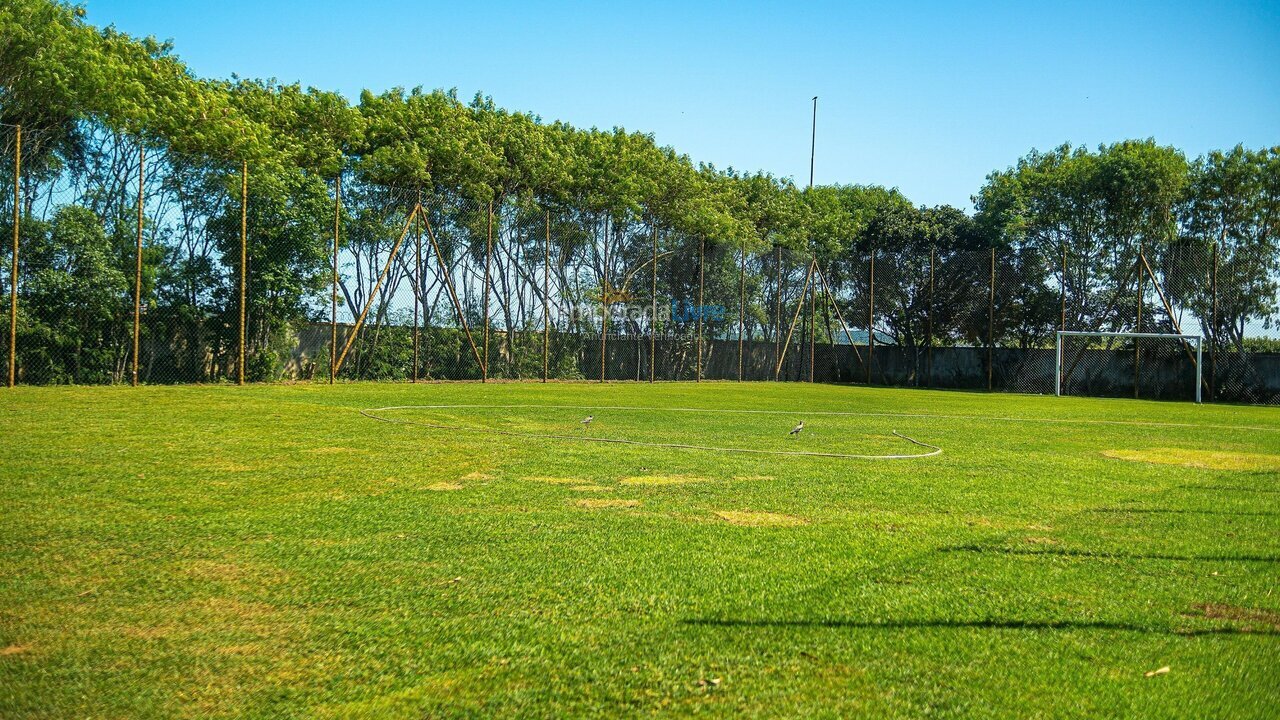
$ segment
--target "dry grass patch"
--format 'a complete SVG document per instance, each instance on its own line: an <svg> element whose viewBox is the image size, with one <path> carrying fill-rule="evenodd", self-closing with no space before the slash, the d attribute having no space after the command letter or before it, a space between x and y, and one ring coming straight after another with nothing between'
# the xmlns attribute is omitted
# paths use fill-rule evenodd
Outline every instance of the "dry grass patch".
<svg viewBox="0 0 1280 720"><path fill-rule="evenodd" d="M18 644L12 644L0 649L0 656L8 656L20 654L27 652L29 650L29 646Z"/></svg>
<svg viewBox="0 0 1280 720"><path fill-rule="evenodd" d="M493 476L487 472L481 471L474 471L460 477L461 480L492 480Z"/></svg>
<svg viewBox="0 0 1280 720"><path fill-rule="evenodd" d="M1254 625L1259 625L1280 631L1280 612L1265 609L1245 608L1224 604L1206 603L1193 606L1193 615L1208 619L1225 620L1246 623L1246 629L1251 629Z"/></svg>
<svg viewBox="0 0 1280 720"><path fill-rule="evenodd" d="M457 483L445 482L437 482L430 485L426 486L425 490L434 491L454 491L463 489L463 485Z"/></svg>
<svg viewBox="0 0 1280 720"><path fill-rule="evenodd" d="M709 481L707 477L684 475L647 475L624 477L619 481L621 485L644 486L662 486L675 485Z"/></svg>
<svg viewBox="0 0 1280 720"><path fill-rule="evenodd" d="M528 476L521 479L528 482L533 482L563 485L572 485L579 484L583 481L579 478L541 476Z"/></svg>
<svg viewBox="0 0 1280 720"><path fill-rule="evenodd" d="M715 515L733 525L753 527L791 527L807 525L809 521L800 517L761 511L715 511Z"/></svg>
<svg viewBox="0 0 1280 720"><path fill-rule="evenodd" d="M599 485L579 485L570 488L575 491L586 492L606 492L610 490L608 487Z"/></svg>
<svg viewBox="0 0 1280 720"><path fill-rule="evenodd" d="M739 476L734 476L733 481L771 481L775 479L775 476L763 475L743 475Z"/></svg>
<svg viewBox="0 0 1280 720"><path fill-rule="evenodd" d="M1169 465L1212 470L1257 471L1261 470L1280 471L1280 455L1257 454L1174 448L1155 448L1144 450L1105 450L1101 454L1106 457L1134 462Z"/></svg>
<svg viewBox="0 0 1280 720"><path fill-rule="evenodd" d="M628 499L588 498L576 500L575 504L579 507L594 509L617 508L631 508L638 507L642 504L640 500Z"/></svg>

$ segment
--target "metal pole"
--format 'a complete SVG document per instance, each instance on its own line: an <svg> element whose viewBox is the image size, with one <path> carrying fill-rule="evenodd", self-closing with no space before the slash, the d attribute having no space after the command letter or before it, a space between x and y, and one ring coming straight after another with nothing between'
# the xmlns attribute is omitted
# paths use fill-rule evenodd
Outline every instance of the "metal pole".
<svg viewBox="0 0 1280 720"><path fill-rule="evenodd" d="M743 373L744 369L743 360L743 350L745 319L745 277L746 249L744 245L741 251L740 268L740 293L738 345L738 378L739 382L744 381Z"/></svg>
<svg viewBox="0 0 1280 720"><path fill-rule="evenodd" d="M1062 364L1062 345L1063 335L1060 330L1056 335L1055 375L1055 396L1061 396Z"/></svg>
<svg viewBox="0 0 1280 720"><path fill-rule="evenodd" d="M139 145L139 161L137 211L137 227L134 301L132 363L131 383L135 388L138 384L139 368L141 294L144 213L145 148L140 140Z"/></svg>
<svg viewBox="0 0 1280 720"><path fill-rule="evenodd" d="M933 345L933 326L935 287L935 271L936 249L932 245L930 249L929 272L929 290L927 312L927 328L926 387L932 388L933 361L932 357Z"/></svg>
<svg viewBox="0 0 1280 720"><path fill-rule="evenodd" d="M1140 266L1137 271L1136 286L1136 318L1135 331L1141 334L1142 330L1143 288L1143 274L1141 265L1144 261L1143 247L1139 244L1138 262ZM1139 383L1140 385L1141 340L1135 338L1134 345L1134 398L1139 400L1140 394Z"/></svg>
<svg viewBox="0 0 1280 720"><path fill-rule="evenodd" d="M484 361L481 366L482 382L487 382L488 376L488 364L490 360L489 345L490 327L489 329L489 316L490 271L493 239L493 203L491 199L488 209L488 223L484 272L483 305L483 332L482 341Z"/></svg>
<svg viewBox="0 0 1280 720"><path fill-rule="evenodd" d="M600 375L599 379L601 383L605 382L606 369L607 337L609 313L608 306L609 280L608 281L609 220L606 216L605 224L604 243L602 257L602 274L601 297L602 315L600 357Z"/></svg>
<svg viewBox="0 0 1280 720"><path fill-rule="evenodd" d="M244 370L245 362L246 326L247 252L247 175L248 171L247 160L242 162L241 229L240 297L239 308L239 341L238 384L242 386L245 382L245 374Z"/></svg>
<svg viewBox="0 0 1280 720"><path fill-rule="evenodd" d="M651 384L655 379L656 349L657 317L656 309L657 303L656 293L657 289L658 259L658 230L655 222L652 232L652 252L651 303L650 332L650 365L649 380Z"/></svg>
<svg viewBox="0 0 1280 720"><path fill-rule="evenodd" d="M815 353L816 331L816 283L810 285L809 295L810 305L809 330L809 382L813 384L815 377L814 365ZM816 256L812 262L816 268L817 263Z"/></svg>
<svg viewBox="0 0 1280 720"><path fill-rule="evenodd" d="M1196 359L1196 404L1202 403L1202 371L1203 337L1197 338Z"/></svg>
<svg viewBox="0 0 1280 720"><path fill-rule="evenodd" d="M1217 395L1217 342L1213 342L1213 338L1217 338L1217 260L1219 245L1216 240L1213 244L1213 274L1210 280L1210 322L1207 326L1211 329L1206 333L1211 342L1208 351L1208 397L1212 401Z"/></svg>
<svg viewBox="0 0 1280 720"><path fill-rule="evenodd" d="M13 230L11 268L9 346L7 387L14 387L16 380L16 334L18 299L17 289L18 283L21 208L20 197L22 146L22 128L20 124L16 128L16 145L14 179L13 220Z"/></svg>
<svg viewBox="0 0 1280 720"><path fill-rule="evenodd" d="M1062 248L1061 259L1060 288L1060 325L1059 330L1066 330L1066 293L1067 253L1066 245L1064 241Z"/></svg>
<svg viewBox="0 0 1280 720"><path fill-rule="evenodd" d="M776 304L775 325L775 350L774 361L777 362L781 354L781 347L782 287L781 250L781 245L776 245L776 272L775 295Z"/></svg>
<svg viewBox="0 0 1280 720"><path fill-rule="evenodd" d="M996 251L994 245L990 251L989 305L988 330L988 356L987 369L988 391L993 390L994 345L994 310L995 288L996 256Z"/></svg>
<svg viewBox="0 0 1280 720"><path fill-rule="evenodd" d="M818 97L814 95L813 100L813 115L811 137L811 160L810 167L809 188L813 188L814 176L814 162L816 146L816 113Z"/></svg>
<svg viewBox="0 0 1280 720"><path fill-rule="evenodd" d="M542 382L548 382L549 358L549 277L550 255L549 249L550 243L550 218L548 209L545 213L544 256L544 281L543 314L544 324Z"/></svg>
<svg viewBox="0 0 1280 720"><path fill-rule="evenodd" d="M333 384L336 380L337 340L337 315L339 272L338 266L339 258L339 249L341 202L341 171L335 177L335 192L332 258L331 293L331 339L329 373L329 383Z"/></svg>
<svg viewBox="0 0 1280 720"><path fill-rule="evenodd" d="M414 302L414 319L412 343L413 347L413 363L411 375L411 382L415 383L419 380L420 357L420 321L423 314L424 306L422 295L424 288L422 281L422 259L421 224L418 212L414 212L415 258L414 272L411 280L416 286L413 294ZM421 190L418 189L415 210L421 209Z"/></svg>
<svg viewBox="0 0 1280 720"><path fill-rule="evenodd" d="M866 382L869 386L872 381L872 368L874 352L874 308L875 286L875 253L873 249L870 254L869 265L869 298L868 321L868 360L866 368Z"/></svg>
<svg viewBox="0 0 1280 720"><path fill-rule="evenodd" d="M702 378L703 334L703 319L705 251L705 237L700 237L699 252L699 281L696 355L696 382L700 382Z"/></svg>

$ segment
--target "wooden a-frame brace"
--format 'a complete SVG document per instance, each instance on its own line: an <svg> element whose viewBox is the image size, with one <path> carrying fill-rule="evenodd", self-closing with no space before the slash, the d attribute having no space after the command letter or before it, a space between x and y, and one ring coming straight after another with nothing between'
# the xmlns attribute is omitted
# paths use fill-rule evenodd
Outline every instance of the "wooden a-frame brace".
<svg viewBox="0 0 1280 720"><path fill-rule="evenodd" d="M469 345L478 364L483 368L484 364L481 358L466 320L450 277L447 264L437 242L426 212L420 203L416 203L406 219L403 228L396 241L363 309L360 313L335 364L333 372L335 376L340 370L366 319L367 315L377 298L377 293L395 261L397 254L409 232L415 217L420 217L428 232L428 236L437 258L453 305L466 335Z"/></svg>

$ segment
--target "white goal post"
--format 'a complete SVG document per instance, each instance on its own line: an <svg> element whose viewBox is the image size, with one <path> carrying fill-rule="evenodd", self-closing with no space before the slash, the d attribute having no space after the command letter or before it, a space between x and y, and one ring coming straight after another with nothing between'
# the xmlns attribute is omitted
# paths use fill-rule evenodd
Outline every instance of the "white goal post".
<svg viewBox="0 0 1280 720"><path fill-rule="evenodd" d="M1203 372L1203 340L1202 336L1173 333L1104 332L1080 331L1057 331L1056 336L1055 385L1055 395L1061 396L1063 375L1063 337L1123 338L1130 339L1162 339L1180 341L1190 352L1190 347L1194 344L1195 384L1195 403L1202 403Z"/></svg>

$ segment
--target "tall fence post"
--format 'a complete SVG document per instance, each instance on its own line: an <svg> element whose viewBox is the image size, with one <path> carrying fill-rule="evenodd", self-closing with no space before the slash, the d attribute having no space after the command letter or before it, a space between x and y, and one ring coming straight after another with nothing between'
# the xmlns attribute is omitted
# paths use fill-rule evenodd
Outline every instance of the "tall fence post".
<svg viewBox="0 0 1280 720"><path fill-rule="evenodd" d="M144 215L145 147L139 139L139 155L136 252L132 352L131 385L137 387L139 379L140 321L141 307L141 291Z"/></svg>
<svg viewBox="0 0 1280 720"><path fill-rule="evenodd" d="M813 283L810 288L809 297L810 304L809 323L809 382L813 383L815 379L815 370L814 366L816 338L816 304L817 284ZM817 265L816 255L812 261L816 270Z"/></svg>
<svg viewBox="0 0 1280 720"><path fill-rule="evenodd" d="M774 362L778 364L781 353L781 331L782 309L782 268L781 245L775 245L776 265L775 269L776 273L775 292L775 347ZM777 373L775 373L775 381L777 378Z"/></svg>
<svg viewBox="0 0 1280 720"><path fill-rule="evenodd" d="M241 254L239 288L239 337L237 379L239 385L245 385L246 325L246 309L248 262L247 249L247 191L248 169L247 160L242 160L241 227L240 246Z"/></svg>
<svg viewBox="0 0 1280 720"><path fill-rule="evenodd" d="M544 383L548 381L549 361L549 305L550 301L549 292L550 257L550 218L549 209L545 213L544 238L544 282L543 309L544 331L543 336L542 379Z"/></svg>
<svg viewBox="0 0 1280 720"><path fill-rule="evenodd" d="M990 249L990 262L988 319L987 388L989 392L993 389L994 343L994 310L996 267L996 250L994 246Z"/></svg>
<svg viewBox="0 0 1280 720"><path fill-rule="evenodd" d="M484 271L484 285L482 295L483 310L482 315L483 321L482 350L484 359L481 366L482 382L487 382L488 376L488 365L490 361L489 343L490 329L489 301L490 287L490 274L493 238L493 201L491 200L488 207L486 249Z"/></svg>
<svg viewBox="0 0 1280 720"><path fill-rule="evenodd" d="M740 284L739 310L738 345L738 381L741 382L744 378L744 368L743 351L745 319L745 269L747 253L745 243L741 249L739 286Z"/></svg>
<svg viewBox="0 0 1280 720"><path fill-rule="evenodd" d="M605 383L606 373L607 338L609 314L608 306L609 282L608 276L609 266L608 261L609 239L609 220L606 216L602 261L601 284L601 333L600 356L600 369L599 382Z"/></svg>
<svg viewBox="0 0 1280 720"><path fill-rule="evenodd" d="M705 237L699 237L699 261L698 266L699 272L698 308L697 323L696 354L696 382L700 382L702 378L703 344L703 312L705 272Z"/></svg>
<svg viewBox="0 0 1280 720"><path fill-rule="evenodd" d="M650 329L649 383L655 382L656 365L657 301L658 255L658 229L656 223L652 229L652 264L651 287L651 314L649 323Z"/></svg>
<svg viewBox="0 0 1280 720"><path fill-rule="evenodd" d="M1136 307L1135 332L1142 333L1142 320L1144 279L1142 268L1144 257L1143 246L1139 244L1137 275L1136 282ZM1141 338L1134 338L1134 398L1139 400L1140 394Z"/></svg>
<svg viewBox="0 0 1280 720"><path fill-rule="evenodd" d="M421 230L422 194L419 187L416 197L414 218L415 258L414 272L410 280L414 283L413 297L414 301L413 334L412 339L412 363L411 382L417 383L420 375L420 331L421 319L425 315L424 286L422 279L422 234Z"/></svg>
<svg viewBox="0 0 1280 720"><path fill-rule="evenodd" d="M10 286L10 312L7 386L13 388L16 382L16 334L18 299L17 288L18 284L21 209L20 194L22 147L22 125L16 125L16 141L13 207L13 229Z"/></svg>
<svg viewBox="0 0 1280 720"><path fill-rule="evenodd" d="M1205 334L1209 336L1210 344L1210 359L1209 398L1211 403L1216 397L1216 350L1217 344L1216 340L1218 316L1218 284L1219 262L1219 242L1215 241L1213 248L1211 279L1211 311L1210 332Z"/></svg>
<svg viewBox="0 0 1280 720"><path fill-rule="evenodd" d="M1060 276L1060 319L1059 330L1063 331L1067 329L1066 324L1066 294L1067 282L1066 278L1067 268L1067 251L1065 241L1062 246Z"/></svg>
<svg viewBox="0 0 1280 720"><path fill-rule="evenodd" d="M875 288L875 250L871 249L869 263L869 293L868 316L868 359L866 367L866 382L869 386L872 381L872 370L875 340L874 333L874 310Z"/></svg>
<svg viewBox="0 0 1280 720"><path fill-rule="evenodd" d="M929 263L929 287L927 311L927 322L926 337L927 341L926 356L926 387L931 389L933 374L933 331L935 292L935 272L936 248L931 245Z"/></svg>
<svg viewBox="0 0 1280 720"><path fill-rule="evenodd" d="M332 386L336 380L337 342L337 308L339 288L339 242L341 203L341 170L335 177L334 224L333 228L331 290L331 335L329 373L329 382Z"/></svg>

